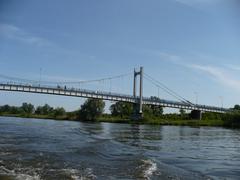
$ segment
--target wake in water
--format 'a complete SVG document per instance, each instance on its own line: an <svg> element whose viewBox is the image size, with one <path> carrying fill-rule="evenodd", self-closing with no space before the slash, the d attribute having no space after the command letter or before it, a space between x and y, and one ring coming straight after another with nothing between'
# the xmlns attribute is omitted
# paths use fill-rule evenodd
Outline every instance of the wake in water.
<svg viewBox="0 0 240 180"><path fill-rule="evenodd" d="M25 170L19 168L19 169L12 170L8 169L5 167L1 165L0 168L0 179L7 179L11 178L9 179L22 180L41 180L40 175L39 175L35 172L33 171L35 170L29 170L31 171L25 169ZM27 171L29 172L29 174L25 173L22 172Z"/></svg>
<svg viewBox="0 0 240 180"><path fill-rule="evenodd" d="M83 171L75 169L67 168L69 169L48 169L48 172L46 175L42 175L45 173L41 172L44 170L37 169L31 168L33 169L27 168L16 168L13 170L7 169L5 166L1 165L0 168L0 179L4 179L9 180L9 179L20 180L42 180L50 178L51 180L51 178L69 180L93 180L98 178L93 174L93 173L91 168L88 168ZM58 175L54 176L49 177L47 174L49 173L56 174Z"/></svg>
<svg viewBox="0 0 240 180"><path fill-rule="evenodd" d="M147 160L142 160L141 163L142 163L137 169L138 172L139 170L139 175L142 176L143 180L144 179L150 180L152 175L157 171L157 164L151 160L149 159Z"/></svg>

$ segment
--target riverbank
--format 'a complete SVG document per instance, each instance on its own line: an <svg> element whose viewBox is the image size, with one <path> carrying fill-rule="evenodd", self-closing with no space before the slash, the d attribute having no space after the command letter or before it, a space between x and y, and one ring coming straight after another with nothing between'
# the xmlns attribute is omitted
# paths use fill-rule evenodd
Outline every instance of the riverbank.
<svg viewBox="0 0 240 180"><path fill-rule="evenodd" d="M207 119L201 120L192 120L185 118L187 119L174 119L168 118L170 119L156 118L148 119L150 118L144 118L141 120L137 121L133 121L129 119L125 118L115 117L109 116L105 116L100 118L96 120L99 122L119 123L128 123L133 124L135 123L140 124L159 125L163 125L182 126L208 126L223 127L227 126L224 122L223 120L218 120L220 119L214 120L205 120Z"/></svg>
<svg viewBox="0 0 240 180"><path fill-rule="evenodd" d="M160 125L181 126L187 126L198 127L202 126L217 127L223 127L240 128L240 123L237 122L233 123L232 121L228 120L223 120L223 118L218 118L214 117L211 119L204 118L201 120L193 120L188 118L188 116L182 117L180 115L172 114L172 119L170 115L164 115L166 116L155 118L157 117L150 117L152 118L146 117L141 120L135 121L134 121L129 118L119 117L115 117L109 114L104 114L97 118L94 122L100 122L115 123L136 124ZM62 116L43 115L29 114L13 114L3 113L5 114L0 114L0 116L13 117L27 118L44 119L60 120L75 121L79 121L84 122L84 120L80 120L73 116L66 115Z"/></svg>
<svg viewBox="0 0 240 180"><path fill-rule="evenodd" d="M46 119L61 120L78 121L103 122L116 123L139 124L164 125L187 126L192 126L196 127L203 126L228 127L233 128L240 128L240 106L236 105L227 113L220 113L206 112L202 113L202 120L193 120L191 113L181 110L177 113L163 114L163 107L147 106L143 106L143 111L144 117L140 120L135 121L130 119L130 118L133 113L133 107L131 104L118 102L110 106L110 110L111 114L104 113L104 107L105 105L103 101L93 99L89 99L77 110L68 112L62 107L52 107L47 104L40 106L35 107L30 103L23 103L21 107L5 105L0 107L0 116L5 116L27 118Z"/></svg>

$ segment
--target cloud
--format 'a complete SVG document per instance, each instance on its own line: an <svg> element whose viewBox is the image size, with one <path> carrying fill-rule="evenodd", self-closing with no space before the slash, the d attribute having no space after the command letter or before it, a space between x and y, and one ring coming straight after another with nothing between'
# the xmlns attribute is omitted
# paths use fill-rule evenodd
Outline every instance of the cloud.
<svg viewBox="0 0 240 180"><path fill-rule="evenodd" d="M6 38L19 41L22 42L32 45L43 46L49 46L52 44L49 41L43 38L35 36L16 26L8 24L0 24L0 35L5 37Z"/></svg>
<svg viewBox="0 0 240 180"><path fill-rule="evenodd" d="M238 65L227 64L224 66L232 70L236 71L240 71L240 66Z"/></svg>
<svg viewBox="0 0 240 180"><path fill-rule="evenodd" d="M156 50L152 50L150 51L145 51L149 53L149 55L154 56L163 61L168 62L172 64L197 71L201 71L205 73L205 75L212 79L213 79L225 87L234 89L238 91L240 91L240 80L236 79L235 77L231 75L231 73L229 69L233 70L240 71L240 66L229 65L229 64L224 66L204 65L193 63L191 62L193 58L199 62L203 62L204 61L205 63L209 61L209 59L220 59L218 58L211 57L204 55L198 55L191 57L184 57L177 55Z"/></svg>
<svg viewBox="0 0 240 180"><path fill-rule="evenodd" d="M173 63L177 63L176 64L180 63L182 58L179 56L171 54L164 52L158 52L157 54L162 60L169 61Z"/></svg>
<svg viewBox="0 0 240 180"><path fill-rule="evenodd" d="M12 40L21 42L26 44L31 45L38 47L45 47L47 50L48 53L49 51L55 54L60 54L68 57L68 60L66 61L69 61L69 58L76 59L80 57L84 57L84 59L91 60L96 60L97 57L96 56L87 54L79 51L79 49L73 50L75 49L70 49L60 46L53 41L49 41L48 39L40 37L28 32L21 28L14 25L8 24L1 24L0 22L0 37L3 37ZM64 37L67 34L63 34Z"/></svg>
<svg viewBox="0 0 240 180"><path fill-rule="evenodd" d="M201 5L209 5L218 3L224 1L222 0L175 0L176 2L186 5L190 6Z"/></svg>
<svg viewBox="0 0 240 180"><path fill-rule="evenodd" d="M146 50L141 50L141 52L143 52L149 56L153 56L153 57L161 60L164 61L176 64L181 64L182 60L182 56L181 58L180 56L165 52L157 50L148 50L144 49Z"/></svg>
<svg viewBox="0 0 240 180"><path fill-rule="evenodd" d="M231 77L229 73L221 68L217 67L203 65L191 64L192 65L188 65L188 67L194 69L199 70L206 73L212 77L220 83L225 86L236 90L240 91L240 80L234 79L236 78Z"/></svg>

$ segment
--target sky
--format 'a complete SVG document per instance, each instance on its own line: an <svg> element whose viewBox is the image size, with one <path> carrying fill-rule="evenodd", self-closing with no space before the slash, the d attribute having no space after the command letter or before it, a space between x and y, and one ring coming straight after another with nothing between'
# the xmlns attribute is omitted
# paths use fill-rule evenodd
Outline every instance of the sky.
<svg viewBox="0 0 240 180"><path fill-rule="evenodd" d="M117 0L70 0L40 0L0 0L0 74L15 77L43 81L76 81L96 79L113 76L121 74L130 73L127 77L107 82L100 82L93 85L87 85L83 88L93 89L110 90L115 92L132 94L133 68L145 67L143 71L190 101L208 105L231 107L240 103L240 39L239 4L237 0ZM8 92L0 92L0 104L20 105L24 102L30 102L37 106L47 103L55 107L61 106L69 110L74 110L79 108L84 99L79 98ZM158 96L164 99L176 100L163 91L144 80L144 96Z"/></svg>

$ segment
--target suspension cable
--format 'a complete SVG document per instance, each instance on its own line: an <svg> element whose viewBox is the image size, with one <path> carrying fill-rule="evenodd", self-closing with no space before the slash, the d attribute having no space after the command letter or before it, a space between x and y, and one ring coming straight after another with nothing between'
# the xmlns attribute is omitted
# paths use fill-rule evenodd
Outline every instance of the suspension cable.
<svg viewBox="0 0 240 180"><path fill-rule="evenodd" d="M182 99L172 93L159 85L153 81L153 80L147 77L144 77L144 78L157 87L161 89L168 94L172 96L178 100L182 101Z"/></svg>
<svg viewBox="0 0 240 180"><path fill-rule="evenodd" d="M144 77L154 85L159 88L160 88L170 95L181 101L183 101L183 102L191 105L195 105L189 101L188 100L181 96L177 93L172 90L162 83L153 78L149 75L145 73L144 72Z"/></svg>
<svg viewBox="0 0 240 180"><path fill-rule="evenodd" d="M59 82L55 81L41 81L42 84L59 84L57 85L66 84L78 84L78 85L82 84L87 83L102 82L108 80L118 79L122 77L128 76L133 73L127 73L125 74L118 75L110 77L109 77L98 79L87 80L77 81L57 81ZM36 80L32 80L28 79L20 78L9 76L4 75L0 74L0 78L7 79L13 81L33 83L40 83L40 82Z"/></svg>

